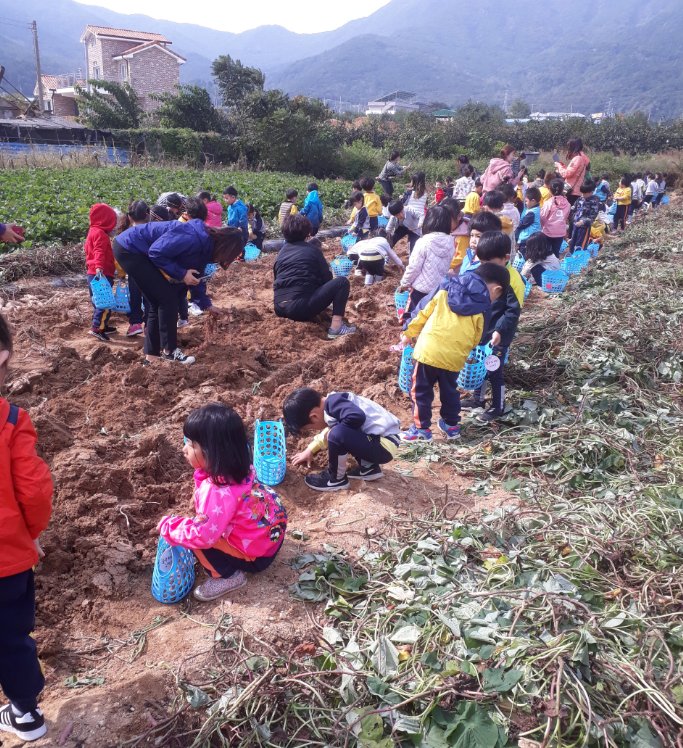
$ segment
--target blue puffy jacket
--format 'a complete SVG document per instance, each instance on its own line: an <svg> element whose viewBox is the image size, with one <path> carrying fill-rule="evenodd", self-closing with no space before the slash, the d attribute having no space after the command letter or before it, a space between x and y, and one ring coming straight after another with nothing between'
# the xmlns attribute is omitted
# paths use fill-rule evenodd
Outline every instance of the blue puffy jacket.
<svg viewBox="0 0 683 748"><path fill-rule="evenodd" d="M540 207L537 206L531 209L525 208L522 214L518 230L518 241L521 242L525 241L533 234L542 231L540 216Z"/></svg>
<svg viewBox="0 0 683 748"><path fill-rule="evenodd" d="M247 206L239 199L233 204L228 207L228 213L226 225L236 227L241 229L245 243L245 245L248 241L249 227L247 216Z"/></svg>
<svg viewBox="0 0 683 748"><path fill-rule="evenodd" d="M323 220L323 205L319 198L318 191L311 191L307 196L302 210L300 214L307 217L314 228L318 228L321 224Z"/></svg>

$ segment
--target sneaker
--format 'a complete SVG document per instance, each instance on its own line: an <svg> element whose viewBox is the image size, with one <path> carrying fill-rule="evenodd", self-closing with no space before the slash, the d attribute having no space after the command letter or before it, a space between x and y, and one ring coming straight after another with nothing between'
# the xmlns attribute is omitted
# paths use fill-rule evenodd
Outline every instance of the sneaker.
<svg viewBox="0 0 683 748"><path fill-rule="evenodd" d="M402 441L409 442L414 442L423 441L428 442L433 440L433 436L430 429L418 429L415 425L411 425L410 429L406 432L403 432L399 435Z"/></svg>
<svg viewBox="0 0 683 748"><path fill-rule="evenodd" d="M365 271L360 268L356 268L354 274L355 276L359 276L362 277L365 275Z"/></svg>
<svg viewBox="0 0 683 748"><path fill-rule="evenodd" d="M190 325L188 320L178 319L177 326L178 330L179 329L183 328Z"/></svg>
<svg viewBox="0 0 683 748"><path fill-rule="evenodd" d="M104 331L99 330L95 329L91 329L88 333L92 336L103 342L110 342L109 338Z"/></svg>
<svg viewBox="0 0 683 748"><path fill-rule="evenodd" d="M47 731L41 710L38 708L22 715L17 715L15 709L10 703L0 709L0 731L2 731L14 734L24 741L33 741L38 739L45 735Z"/></svg>
<svg viewBox="0 0 683 748"><path fill-rule="evenodd" d="M328 331L328 339L333 340L337 339L346 335L352 334L356 331L356 327L349 327L342 323L339 329L335 331L331 327Z"/></svg>
<svg viewBox="0 0 683 748"><path fill-rule="evenodd" d="M484 422L491 422L498 419L503 415L503 411L497 409L493 407L491 407L481 414L477 416L477 420Z"/></svg>
<svg viewBox="0 0 683 748"><path fill-rule="evenodd" d="M360 465L347 473L348 478L355 479L360 479L366 481L373 481L385 476L382 471L380 465L374 464L373 465L365 466Z"/></svg>
<svg viewBox="0 0 683 748"><path fill-rule="evenodd" d="M104 329L103 332L106 334L113 334L117 332L117 328L116 327L107 325Z"/></svg>
<svg viewBox="0 0 683 748"><path fill-rule="evenodd" d="M161 358L166 361L171 361L178 362L184 364L193 364L196 359L192 356L186 356L178 347L171 353L167 354L162 352Z"/></svg>
<svg viewBox="0 0 683 748"><path fill-rule="evenodd" d="M467 399L461 400L460 406L461 410L471 410L484 409L485 403L474 398L469 398Z"/></svg>
<svg viewBox="0 0 683 748"><path fill-rule="evenodd" d="M236 590L246 585L248 581L246 575L243 571L236 571L230 578L212 578L205 582L194 590L194 594L195 598L201 601L206 602L216 599L228 593Z"/></svg>
<svg viewBox="0 0 683 748"><path fill-rule="evenodd" d="M447 425L443 419L439 419L438 423L438 427L441 432L449 439L460 439L460 430L458 425L452 427Z"/></svg>
<svg viewBox="0 0 683 748"><path fill-rule="evenodd" d="M143 326L140 324L131 324L128 329L126 333L127 336L134 336L144 334Z"/></svg>
<svg viewBox="0 0 683 748"><path fill-rule="evenodd" d="M189 309L189 313L193 315L194 316L202 316L203 312L199 306L194 302L192 302L191 304L190 302L188 309Z"/></svg>
<svg viewBox="0 0 683 748"><path fill-rule="evenodd" d="M334 478L328 469L321 473L308 475L305 479L306 486L318 491L327 492L348 489L350 486L346 473L341 479Z"/></svg>

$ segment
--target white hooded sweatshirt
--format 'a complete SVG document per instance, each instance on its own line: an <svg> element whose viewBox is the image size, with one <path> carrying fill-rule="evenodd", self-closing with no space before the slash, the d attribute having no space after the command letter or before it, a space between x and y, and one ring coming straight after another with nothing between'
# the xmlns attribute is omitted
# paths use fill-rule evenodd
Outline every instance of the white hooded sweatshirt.
<svg viewBox="0 0 683 748"><path fill-rule="evenodd" d="M434 232L421 237L417 242L410 256L409 262L401 282L402 287L411 287L423 293L429 293L444 280L449 269L455 252L455 243L452 235L438 232Z"/></svg>

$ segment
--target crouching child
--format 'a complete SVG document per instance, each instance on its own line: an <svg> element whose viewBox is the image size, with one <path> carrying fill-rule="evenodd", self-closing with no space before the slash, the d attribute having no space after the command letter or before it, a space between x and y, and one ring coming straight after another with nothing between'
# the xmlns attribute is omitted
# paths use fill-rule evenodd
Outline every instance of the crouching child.
<svg viewBox="0 0 683 748"><path fill-rule="evenodd" d="M293 466L306 463L309 468L314 455L326 447L329 457L329 467L321 473L308 475L304 482L312 489L325 492L350 488L349 478L371 481L384 477L381 466L390 462L395 458L399 443L400 422L398 418L373 401L350 392L332 393L325 397L310 388L297 388L284 401L283 412L285 424L289 432L296 437L301 433L320 431L307 449L291 458ZM353 456L358 464L356 468L347 471L348 454Z"/></svg>

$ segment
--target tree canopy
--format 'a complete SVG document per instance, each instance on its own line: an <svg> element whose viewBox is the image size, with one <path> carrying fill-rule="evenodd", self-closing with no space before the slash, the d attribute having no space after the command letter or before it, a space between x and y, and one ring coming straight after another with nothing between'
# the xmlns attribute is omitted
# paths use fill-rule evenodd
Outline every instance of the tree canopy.
<svg viewBox="0 0 683 748"><path fill-rule="evenodd" d="M178 128L187 128L199 132L220 132L222 124L222 117L213 105L209 94L204 88L194 85L174 85L175 91L158 94L150 94L150 98L162 104L153 112L153 117L158 120L161 127Z"/></svg>
<svg viewBox="0 0 683 748"><path fill-rule="evenodd" d="M509 110L510 117L518 119L523 119L528 118L531 113L531 106L527 103L518 98L516 98Z"/></svg>
<svg viewBox="0 0 683 748"><path fill-rule="evenodd" d="M221 96L223 104L231 107L238 106L248 94L265 87L265 75L260 69L243 66L241 61L232 59L230 55L221 55L212 62L212 74L216 80Z"/></svg>
<svg viewBox="0 0 683 748"><path fill-rule="evenodd" d="M80 118L88 125L97 129L134 129L138 127L144 114L135 91L127 82L120 84L114 82L94 79L90 79L91 92L76 85L77 93L86 104L80 108L85 108L85 114Z"/></svg>

